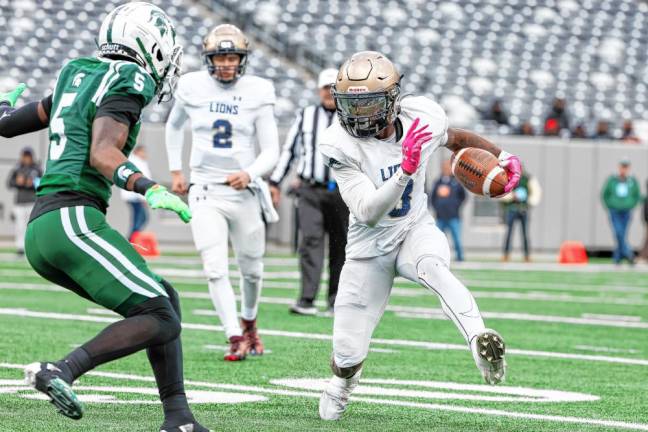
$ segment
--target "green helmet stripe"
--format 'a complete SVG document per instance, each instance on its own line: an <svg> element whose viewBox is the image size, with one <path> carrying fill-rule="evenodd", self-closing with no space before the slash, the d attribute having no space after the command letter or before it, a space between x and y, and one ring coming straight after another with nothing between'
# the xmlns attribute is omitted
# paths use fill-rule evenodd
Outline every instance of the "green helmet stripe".
<svg viewBox="0 0 648 432"><path fill-rule="evenodd" d="M108 26L107 35L107 41L108 43L112 43L112 30L115 19L118 14L117 13L113 13L113 16L112 16Z"/></svg>
<svg viewBox="0 0 648 432"><path fill-rule="evenodd" d="M161 78L158 74L153 64L152 58L151 57L149 53L147 52L145 47L140 38L138 37L136 40L140 49L140 50L144 56L146 61L148 64L151 70L151 74L152 74L155 81L159 84L161 80Z"/></svg>

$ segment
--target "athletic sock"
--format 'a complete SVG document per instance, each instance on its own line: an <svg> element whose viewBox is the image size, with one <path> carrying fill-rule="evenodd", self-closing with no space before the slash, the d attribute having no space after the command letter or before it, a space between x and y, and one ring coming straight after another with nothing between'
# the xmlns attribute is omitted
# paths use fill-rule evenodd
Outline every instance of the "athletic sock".
<svg viewBox="0 0 648 432"><path fill-rule="evenodd" d="M210 279L208 283L210 296L217 313L224 328L226 336L228 339L232 336L241 336L242 332L238 318L236 301L232 287L228 277Z"/></svg>
<svg viewBox="0 0 648 432"><path fill-rule="evenodd" d="M175 340L163 345L154 346L147 349L147 355L150 363L153 370L163 407L165 418L165 423L170 422L169 426L193 422L194 418L189 407L187 400L183 382L183 366L182 349L180 337Z"/></svg>
<svg viewBox="0 0 648 432"><path fill-rule="evenodd" d="M262 285L262 279L258 277L243 276L241 279L241 317L246 320L254 320L257 316Z"/></svg>

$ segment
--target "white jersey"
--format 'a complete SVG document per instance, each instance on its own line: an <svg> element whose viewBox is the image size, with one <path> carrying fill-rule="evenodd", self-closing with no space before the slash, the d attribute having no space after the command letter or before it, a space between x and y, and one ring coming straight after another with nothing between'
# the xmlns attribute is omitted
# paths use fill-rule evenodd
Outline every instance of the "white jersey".
<svg viewBox="0 0 648 432"><path fill-rule="evenodd" d="M169 159L169 167L171 171L182 170L182 149L184 138L183 128L186 121L190 119L192 132L192 146L190 163L191 173L191 183L198 184L224 183L228 175L243 170L247 171L252 180L270 172L276 163L279 151L277 128L274 117L275 91L272 83L265 79L250 75L243 75L237 82L230 86L221 86L206 70L185 74L179 79L175 96L176 100L168 120L166 130L166 142ZM261 151L258 156L256 149L257 141Z"/></svg>
<svg viewBox="0 0 648 432"><path fill-rule="evenodd" d="M327 163L332 169L344 200L351 212L346 255L350 258L365 258L384 255L397 248L414 224L427 214L427 196L424 189L426 167L433 151L447 142L448 121L444 110L436 103L428 98L411 96L401 99L401 112L398 117L402 127L402 133L398 143L395 136L386 140L374 138L356 138L347 133L336 120L322 135L319 148ZM427 130L433 133L433 139L423 146L420 165L412 176L406 176L400 169L402 158L402 141L415 118L420 118L420 125L429 125ZM375 208L387 205L385 211Z"/></svg>

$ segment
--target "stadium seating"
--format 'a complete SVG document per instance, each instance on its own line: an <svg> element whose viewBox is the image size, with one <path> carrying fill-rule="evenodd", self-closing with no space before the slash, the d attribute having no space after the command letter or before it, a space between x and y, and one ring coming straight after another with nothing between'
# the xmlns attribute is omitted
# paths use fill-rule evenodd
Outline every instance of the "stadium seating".
<svg viewBox="0 0 648 432"><path fill-rule="evenodd" d="M25 93L25 98L36 98L46 95L53 89L57 71L70 58L94 54L95 42L101 21L108 12L124 1L84 0L24 0L18 1L0 0L0 40L4 41L0 49L0 88L9 88L20 82L26 82L29 88ZM277 112L281 120L290 121L297 107L306 103L307 99L300 96L305 93L312 98L314 82L305 83L301 73L295 69L281 64L277 58L265 54L263 50L253 50L248 71L272 79L275 84L278 97ZM222 21L217 15L201 9L184 0L164 0L155 2L169 14L175 22L179 37L185 48L185 70L190 71L202 67L200 55L202 39L208 30ZM153 122L165 121L170 104L154 105L145 110L145 120Z"/></svg>
<svg viewBox="0 0 648 432"><path fill-rule="evenodd" d="M157 3L174 18L186 50L187 70L200 68L200 42L206 31L224 16L243 27L258 40L304 67L314 76L322 66L336 66L353 51L376 48L390 56L403 69L405 92L423 92L442 102L454 120L473 124L494 98L501 99L514 128L529 118L538 131L553 96L565 96L574 123L593 125L598 118L608 119L616 129L624 118L643 118L648 110L648 74L645 27L648 19L648 3L632 0L459 0L332 0L328 1L290 0L281 3L265 0L202 0L199 6L183 0L162 0ZM5 43L0 48L0 87L7 87L25 80L36 98L52 89L56 72L67 58L93 54L95 36L103 15L122 1L78 0L0 0L0 35ZM278 115L287 122L296 108L312 100L314 83L308 76L262 48L252 54L250 72L274 79L279 97ZM146 112L146 120L156 122L165 120L167 106L153 106ZM204 13L206 5L213 13Z"/></svg>
<svg viewBox="0 0 648 432"><path fill-rule="evenodd" d="M554 95L566 97L574 123L592 124L602 117L619 126L624 118L640 118L646 115L648 75L645 26L648 18L648 3L634 0L399 0L332 0L328 1L290 0L281 3L265 0L207 0L215 10L229 11L232 19L276 41L286 53L301 56L295 60L309 66L337 65L352 52L368 49L380 50L391 57L401 68L406 77L404 88L406 92L418 91L434 96L450 111L458 110L460 116L471 121L496 98L501 99L514 127L529 118L538 131Z"/></svg>

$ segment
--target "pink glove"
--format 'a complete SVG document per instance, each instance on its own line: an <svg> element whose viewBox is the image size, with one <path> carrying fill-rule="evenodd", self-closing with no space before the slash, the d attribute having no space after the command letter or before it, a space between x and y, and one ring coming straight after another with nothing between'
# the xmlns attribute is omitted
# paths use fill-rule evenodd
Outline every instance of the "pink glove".
<svg viewBox="0 0 648 432"><path fill-rule="evenodd" d="M498 158L500 167L504 168L508 176L508 182L504 189L505 193L508 193L515 189L519 183L522 171L521 161L518 157L507 152L502 150Z"/></svg>
<svg viewBox="0 0 648 432"><path fill-rule="evenodd" d="M423 132L429 125L425 125L416 131L416 129L419 123L419 118L416 118L410 127L402 144L402 159L401 168L405 174L410 175L415 173L420 163L421 151L422 145L431 140L433 134L430 132Z"/></svg>

